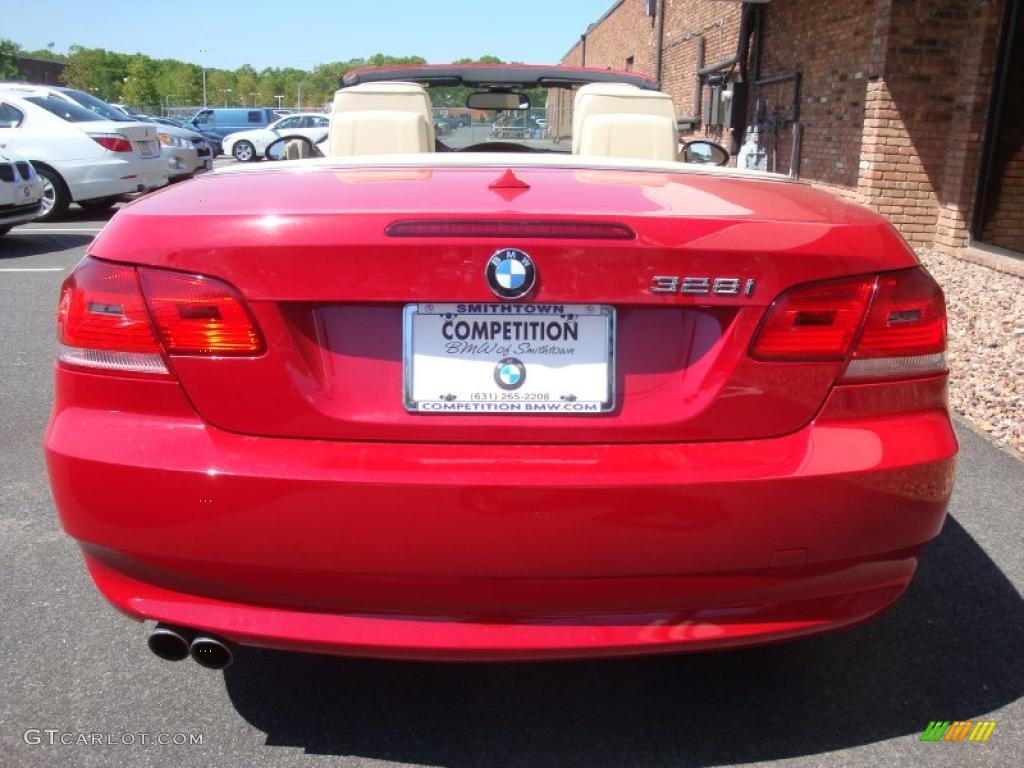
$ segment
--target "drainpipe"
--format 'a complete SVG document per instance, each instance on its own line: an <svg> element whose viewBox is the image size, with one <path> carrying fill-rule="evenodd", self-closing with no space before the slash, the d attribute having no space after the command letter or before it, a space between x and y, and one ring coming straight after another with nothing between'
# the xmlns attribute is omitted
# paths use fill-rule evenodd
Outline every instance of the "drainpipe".
<svg viewBox="0 0 1024 768"><path fill-rule="evenodd" d="M702 33L697 39L696 65L697 73L695 80L694 103L694 116L699 123L702 116L702 110L703 80L700 71L704 66L705 60L705 39Z"/></svg>
<svg viewBox="0 0 1024 768"><path fill-rule="evenodd" d="M581 66L586 66L586 46L587 38L586 33L582 33L580 37L582 51L581 58Z"/></svg>
<svg viewBox="0 0 1024 768"><path fill-rule="evenodd" d="M664 33L665 9L665 0L659 0L657 12L658 17L657 22L656 42L655 61L655 78L659 90L661 90L662 84L663 55Z"/></svg>
<svg viewBox="0 0 1024 768"><path fill-rule="evenodd" d="M747 70L751 40L755 27L759 28L757 22L762 11L761 5L754 5L744 4L736 59L739 66L739 77L733 88L733 101L731 107L731 130L732 142L731 150L735 155L743 144L747 116L749 89L749 82Z"/></svg>

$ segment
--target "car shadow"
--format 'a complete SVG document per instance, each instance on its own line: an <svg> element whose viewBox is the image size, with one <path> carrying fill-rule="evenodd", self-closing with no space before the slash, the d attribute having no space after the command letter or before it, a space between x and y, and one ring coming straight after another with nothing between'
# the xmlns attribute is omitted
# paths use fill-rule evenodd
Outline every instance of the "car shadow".
<svg viewBox="0 0 1024 768"><path fill-rule="evenodd" d="M49 234L42 230L25 230L16 234L10 234L0 237L0 262L27 257L64 251L87 245L93 240L92 234L63 233Z"/></svg>
<svg viewBox="0 0 1024 768"><path fill-rule="evenodd" d="M0 238L0 261L64 251L88 245L96 235L90 232L68 232L59 230L80 228L87 229L97 229L106 224L119 208L119 204L107 211L90 211L73 204L58 221L24 225L14 228L12 232Z"/></svg>
<svg viewBox="0 0 1024 768"><path fill-rule="evenodd" d="M610 661L521 664L435 664L367 661L245 649L224 673L227 692L240 715L266 734L267 745L305 748L306 752L465 768L501 765L536 766L704 765L769 760L826 752L922 732L930 719L973 719L1019 698L1024 692L1024 655L1019 652L1024 630L1024 603L1011 582L952 516L940 536L930 544L913 583L901 601L881 619L852 630L786 644L738 651Z"/></svg>

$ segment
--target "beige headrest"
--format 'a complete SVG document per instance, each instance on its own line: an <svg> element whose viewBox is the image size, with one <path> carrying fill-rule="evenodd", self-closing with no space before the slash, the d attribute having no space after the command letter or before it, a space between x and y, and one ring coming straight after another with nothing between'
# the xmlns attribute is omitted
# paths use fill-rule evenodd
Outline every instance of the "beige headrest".
<svg viewBox="0 0 1024 768"><path fill-rule="evenodd" d="M421 114L407 111L383 110L366 110L334 115L331 127L330 156L366 155L371 154L407 154L433 152L433 146L428 123Z"/></svg>
<svg viewBox="0 0 1024 768"><path fill-rule="evenodd" d="M328 156L355 154L381 153L433 152L434 134L431 104L426 90L418 84L401 82L379 82L362 84L338 90L335 94L328 144ZM381 135L375 138L367 132L379 130ZM376 111L384 114L373 115Z"/></svg>
<svg viewBox="0 0 1024 768"><path fill-rule="evenodd" d="M614 83L595 83L580 87L575 96L573 116L573 154L641 158L670 161L677 159L678 143L678 132L674 107L671 97L666 93L641 89L633 85Z"/></svg>

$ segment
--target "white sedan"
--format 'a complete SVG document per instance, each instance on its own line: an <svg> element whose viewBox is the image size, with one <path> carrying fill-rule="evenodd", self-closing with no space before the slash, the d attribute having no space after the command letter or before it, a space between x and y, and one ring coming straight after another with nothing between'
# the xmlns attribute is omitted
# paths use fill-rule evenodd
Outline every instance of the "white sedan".
<svg viewBox="0 0 1024 768"><path fill-rule="evenodd" d="M4 149L0 149L0 236L4 235L15 225L25 223L37 217L41 213L42 185L40 178L29 161Z"/></svg>
<svg viewBox="0 0 1024 768"><path fill-rule="evenodd" d="M160 187L168 183L167 160L161 156L157 124L97 120L97 115L76 104L51 96L13 93L0 85L0 145L28 158L41 178L43 193L41 220L56 219L63 215L72 201L93 210L109 208L124 194Z"/></svg>
<svg viewBox="0 0 1024 768"><path fill-rule="evenodd" d="M282 135L302 136L313 140L319 138L329 126L329 116L319 113L299 113L286 116L264 128L233 133L226 136L223 142L223 150L225 154L231 155L240 162L249 162L263 158L269 145Z"/></svg>

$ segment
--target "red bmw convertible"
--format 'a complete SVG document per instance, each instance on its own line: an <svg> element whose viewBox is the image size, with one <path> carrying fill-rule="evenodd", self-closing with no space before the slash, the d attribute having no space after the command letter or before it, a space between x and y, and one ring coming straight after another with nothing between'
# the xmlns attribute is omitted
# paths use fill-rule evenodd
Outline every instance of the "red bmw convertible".
<svg viewBox="0 0 1024 768"><path fill-rule="evenodd" d="M942 527L958 447L946 407L945 308L941 290L893 228L879 215L782 176L717 167L723 151L704 141L680 148L672 100L638 74L554 67L453 66L363 70L348 74L334 101L330 130L319 144L292 138L267 156L300 158L225 169L150 195L117 213L61 288L55 404L44 445L56 507L101 593L129 617L156 622L148 643L158 656L222 668L239 645L388 658L488 660L628 655L724 648L788 639L857 624L890 607L911 581L922 548ZM471 108L448 120L433 106L455 96Z"/></svg>

